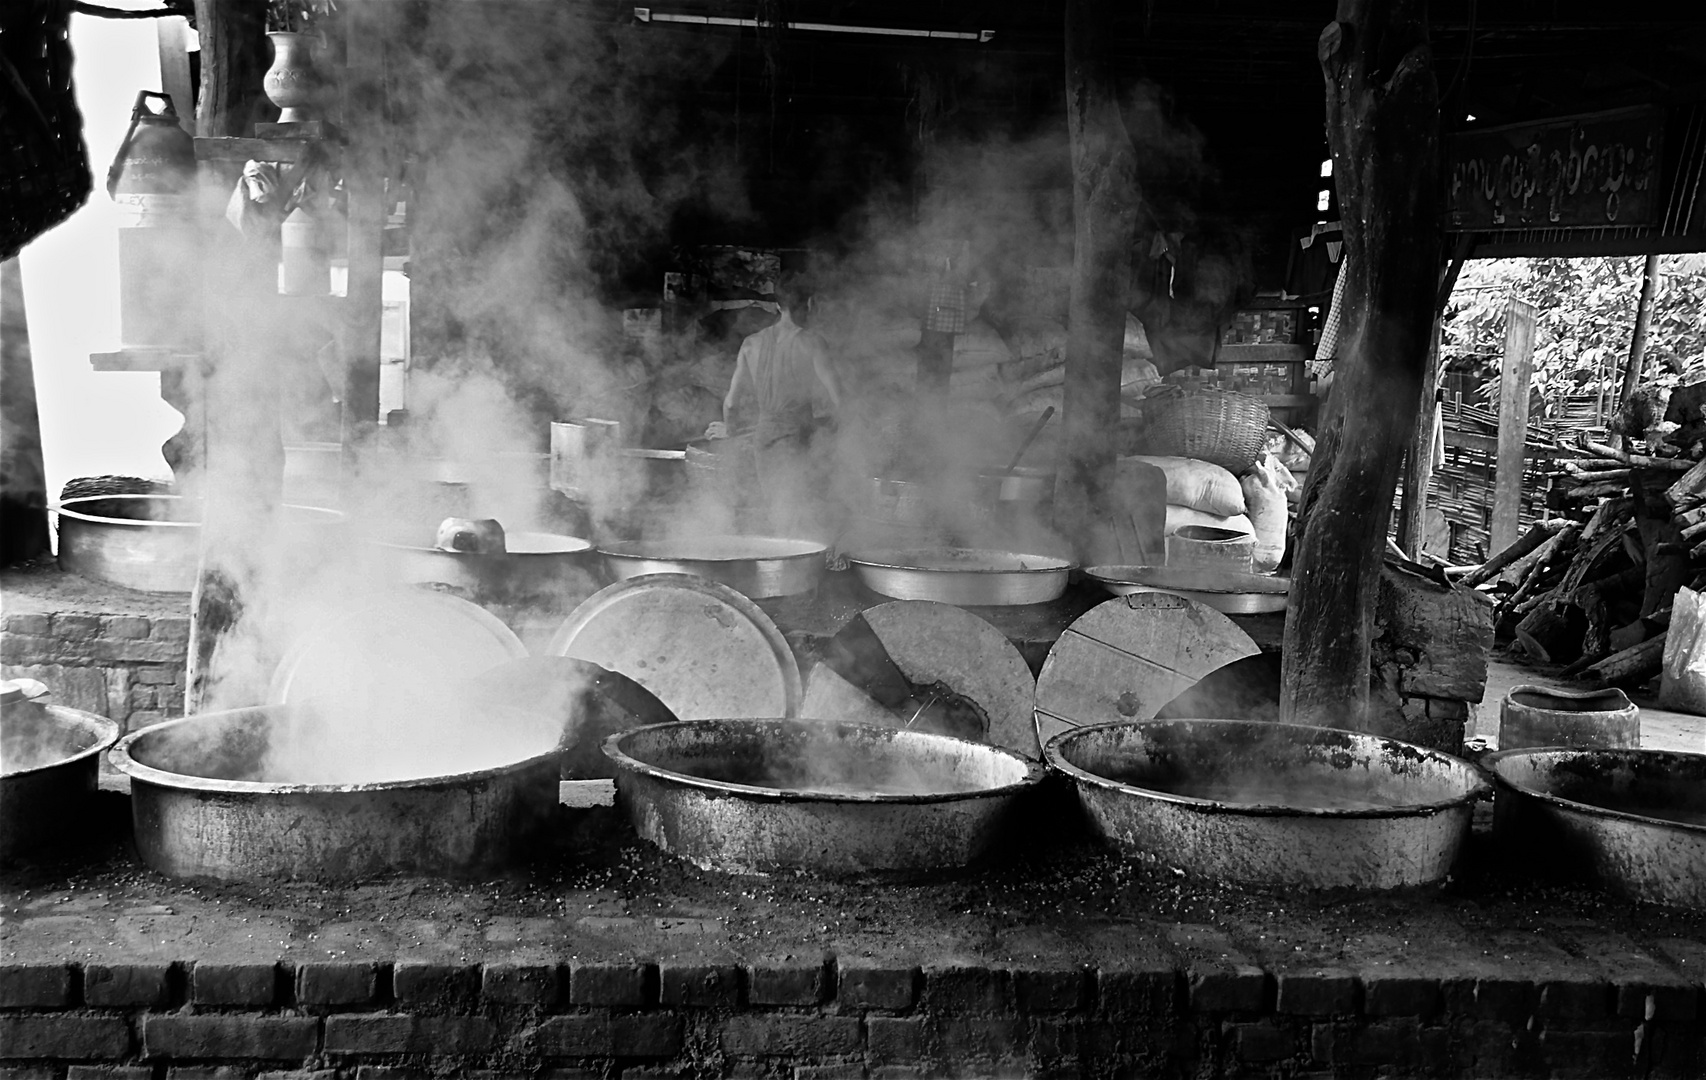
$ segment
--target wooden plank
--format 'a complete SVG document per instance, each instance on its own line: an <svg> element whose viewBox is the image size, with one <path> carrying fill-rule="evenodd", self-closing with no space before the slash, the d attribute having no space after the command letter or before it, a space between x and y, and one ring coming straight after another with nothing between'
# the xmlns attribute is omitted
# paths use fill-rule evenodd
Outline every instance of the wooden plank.
<svg viewBox="0 0 1706 1080"><path fill-rule="evenodd" d="M234 162L240 165L250 160L285 163L295 163L301 160L315 143L312 139L264 139L240 137L221 137L217 138L196 138L195 149L198 163Z"/></svg>
<svg viewBox="0 0 1706 1080"><path fill-rule="evenodd" d="M1513 298L1507 303L1507 328L1500 393L1499 432L1491 529L1491 549L1498 550L1507 547L1518 539L1520 532L1519 520L1532 369L1536 308L1528 302Z"/></svg>
<svg viewBox="0 0 1706 1080"><path fill-rule="evenodd" d="M193 137L196 133L196 103L188 51L188 23L182 16L155 19L160 62L162 91L170 97L180 118L180 127Z"/></svg>

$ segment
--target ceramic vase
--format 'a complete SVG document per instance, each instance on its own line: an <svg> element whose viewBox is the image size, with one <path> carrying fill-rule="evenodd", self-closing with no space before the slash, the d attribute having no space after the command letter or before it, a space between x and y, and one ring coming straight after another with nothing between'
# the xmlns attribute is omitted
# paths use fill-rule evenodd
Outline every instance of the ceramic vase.
<svg viewBox="0 0 1706 1080"><path fill-rule="evenodd" d="M302 122L311 119L310 106L317 84L309 38L303 34L291 32L268 33L274 47L273 63L264 76L263 89L270 101L281 109L280 123Z"/></svg>

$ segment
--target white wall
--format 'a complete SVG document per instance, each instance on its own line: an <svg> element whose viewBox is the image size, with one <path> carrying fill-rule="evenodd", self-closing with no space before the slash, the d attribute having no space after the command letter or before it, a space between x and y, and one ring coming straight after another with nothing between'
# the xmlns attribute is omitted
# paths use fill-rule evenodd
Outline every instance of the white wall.
<svg viewBox="0 0 1706 1080"><path fill-rule="evenodd" d="M114 473L165 479L171 474L158 448L181 426L181 416L158 398L159 376L145 373L98 373L92 370L89 354L118 349L117 218L104 186L106 172L122 139L137 90L161 90L156 31L154 20L111 20L73 14L71 39L75 55L74 77L95 184L89 203L69 220L32 243L22 252L22 268L50 499L56 499L63 484L73 477Z"/></svg>

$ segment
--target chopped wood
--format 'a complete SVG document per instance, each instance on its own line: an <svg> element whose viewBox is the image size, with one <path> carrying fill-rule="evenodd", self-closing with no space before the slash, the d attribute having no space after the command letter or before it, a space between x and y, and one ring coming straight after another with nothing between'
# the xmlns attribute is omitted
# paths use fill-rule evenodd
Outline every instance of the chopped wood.
<svg viewBox="0 0 1706 1080"><path fill-rule="evenodd" d="M1585 441L1584 448L1605 458L1644 468L1686 472L1696 464L1690 461L1671 458L1664 458L1629 453L1602 443Z"/></svg>
<svg viewBox="0 0 1706 1080"><path fill-rule="evenodd" d="M1574 548L1583 535L1583 527L1577 523L1571 522L1544 541L1534 550L1511 563L1507 568L1512 578L1519 578L1533 569L1556 561L1562 555Z"/></svg>
<svg viewBox="0 0 1706 1080"><path fill-rule="evenodd" d="M1566 464L1563 470L1568 474L1578 479L1596 482L1627 481L1633 477L1633 470L1629 468L1615 468L1600 470L1588 470Z"/></svg>
<svg viewBox="0 0 1706 1080"><path fill-rule="evenodd" d="M1674 514L1673 519L1679 526L1685 529L1698 524L1706 524L1706 505L1699 505Z"/></svg>
<svg viewBox="0 0 1706 1080"><path fill-rule="evenodd" d="M1615 628L1609 633L1609 648L1620 651L1634 647L1647 639L1651 631L1644 620L1638 619L1628 625Z"/></svg>
<svg viewBox="0 0 1706 1080"><path fill-rule="evenodd" d="M1658 674L1663 666L1663 647L1667 634L1660 634L1638 644L1610 655L1588 666L1581 671L1581 677L1608 685L1638 684Z"/></svg>
<svg viewBox="0 0 1706 1080"><path fill-rule="evenodd" d="M1696 463L1665 491L1664 496L1674 511L1706 500L1706 459Z"/></svg>
<svg viewBox="0 0 1706 1080"><path fill-rule="evenodd" d="M1585 499L1619 495L1627 492L1629 487L1629 474L1624 472L1622 480L1590 483L1567 489L1566 494L1569 498Z"/></svg>
<svg viewBox="0 0 1706 1080"><path fill-rule="evenodd" d="M1561 521L1543 521L1535 525L1518 541L1493 556L1480 566L1472 569L1459 579L1459 584L1472 588L1492 579L1513 563L1534 551L1564 528L1566 523ZM1448 577L1451 571L1447 568Z"/></svg>
<svg viewBox="0 0 1706 1080"><path fill-rule="evenodd" d="M1706 520L1697 524L1689 525L1681 530L1681 537L1685 540L1693 540L1698 537L1706 534Z"/></svg>
<svg viewBox="0 0 1706 1080"><path fill-rule="evenodd" d="M1553 662L1572 650L1572 637L1579 646L1580 636L1573 633L1565 605L1540 604L1517 624L1514 634L1519 644L1529 656L1542 662ZM1581 652L1578 647L1572 651Z"/></svg>

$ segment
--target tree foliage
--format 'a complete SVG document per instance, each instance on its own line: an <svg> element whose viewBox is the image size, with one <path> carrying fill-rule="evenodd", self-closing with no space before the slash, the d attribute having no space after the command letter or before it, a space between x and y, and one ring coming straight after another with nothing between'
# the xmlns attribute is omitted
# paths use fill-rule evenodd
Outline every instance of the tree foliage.
<svg viewBox="0 0 1706 1080"><path fill-rule="evenodd" d="M1496 381L1504 345L1506 302L1513 297L1529 301L1538 307L1532 389L1544 416L1559 416L1567 397L1598 397L1603 384L1607 398L1614 402L1628 357L1641 287L1643 258L1526 258L1470 261L1465 267L1446 313L1442 358L1455 369ZM1670 255L1660 257L1660 279L1650 324L1641 384L1664 390L1706 380L1706 255Z"/></svg>

